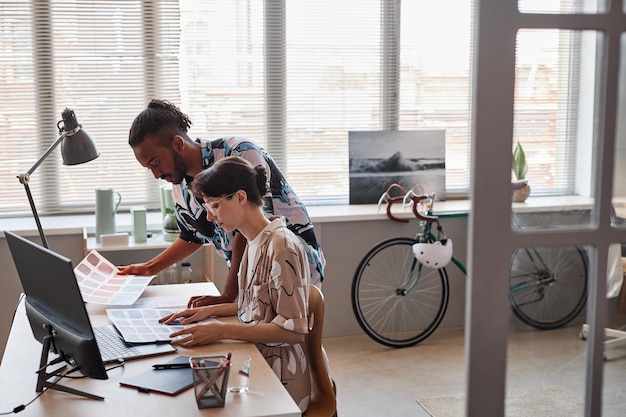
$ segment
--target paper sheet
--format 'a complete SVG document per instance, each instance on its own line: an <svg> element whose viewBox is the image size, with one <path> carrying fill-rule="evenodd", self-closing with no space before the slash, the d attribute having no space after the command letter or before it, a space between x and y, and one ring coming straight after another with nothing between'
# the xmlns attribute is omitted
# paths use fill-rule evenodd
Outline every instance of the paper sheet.
<svg viewBox="0 0 626 417"><path fill-rule="evenodd" d="M141 297L134 303L128 308L141 308L162 309L175 308L179 310L185 309L189 300L190 296L156 296L154 297Z"/></svg>
<svg viewBox="0 0 626 417"><path fill-rule="evenodd" d="M112 305L122 305L126 306L131 305L138 299L152 279L156 276L118 275L119 269L96 251L92 250L74 269L77 281L84 301L97 304Z"/></svg>
<svg viewBox="0 0 626 417"><path fill-rule="evenodd" d="M180 311L176 309L152 309L130 308L126 309L118 308L107 309L107 315L122 335L125 341L131 343L144 343L162 341L172 341L168 334L183 329L187 326L177 325L167 325L159 323L158 320L167 315Z"/></svg>

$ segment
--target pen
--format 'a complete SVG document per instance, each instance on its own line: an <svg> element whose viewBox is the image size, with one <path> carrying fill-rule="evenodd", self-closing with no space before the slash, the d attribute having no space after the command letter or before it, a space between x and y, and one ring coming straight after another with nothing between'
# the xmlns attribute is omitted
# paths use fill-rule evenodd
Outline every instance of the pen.
<svg viewBox="0 0 626 417"><path fill-rule="evenodd" d="M201 358L200 363L201 369L194 369L194 371L203 384L202 388L197 393L196 397L198 401L210 390L212 391L213 395L221 401L223 401L223 398L220 389L216 383L218 379L226 370L231 364L231 358L232 354L230 351L226 358L222 358L219 363L212 362L210 366L217 368L212 371L207 367L207 361ZM198 363L193 359L191 359L193 369L194 368L198 368Z"/></svg>
<svg viewBox="0 0 626 417"><path fill-rule="evenodd" d="M189 368L191 364L187 363L175 363L171 364L156 364L152 366L155 370L176 369Z"/></svg>

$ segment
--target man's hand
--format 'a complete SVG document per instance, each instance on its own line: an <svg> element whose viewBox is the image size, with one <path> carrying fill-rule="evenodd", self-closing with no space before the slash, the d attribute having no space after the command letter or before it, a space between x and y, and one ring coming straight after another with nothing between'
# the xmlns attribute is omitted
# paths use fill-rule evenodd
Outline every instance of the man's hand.
<svg viewBox="0 0 626 417"><path fill-rule="evenodd" d="M118 266L119 275L136 275L145 276L154 275L148 266L144 263L140 264L135 264L124 266Z"/></svg>

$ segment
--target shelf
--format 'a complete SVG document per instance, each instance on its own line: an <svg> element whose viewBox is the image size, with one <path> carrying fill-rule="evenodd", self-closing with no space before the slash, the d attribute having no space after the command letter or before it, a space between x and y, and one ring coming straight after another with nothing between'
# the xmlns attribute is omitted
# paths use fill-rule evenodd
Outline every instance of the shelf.
<svg viewBox="0 0 626 417"><path fill-rule="evenodd" d="M155 233L143 243L135 243L132 236L129 236L129 240L128 245L111 245L103 246L96 241L95 237L88 236L85 228L83 234L85 241L85 249L87 253L92 250L105 251L132 250L163 249L168 247L173 243L170 241L166 241L161 233Z"/></svg>

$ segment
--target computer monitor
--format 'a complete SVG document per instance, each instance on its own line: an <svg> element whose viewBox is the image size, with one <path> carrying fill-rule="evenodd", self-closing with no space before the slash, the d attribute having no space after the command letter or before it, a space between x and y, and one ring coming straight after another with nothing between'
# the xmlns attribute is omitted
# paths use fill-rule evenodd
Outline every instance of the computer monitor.
<svg viewBox="0 0 626 417"><path fill-rule="evenodd" d="M11 232L5 231L5 235L19 275L25 295L25 303L26 313L34 338L43 344L36 392L41 392L44 388L60 390L96 399L104 398L47 381L50 377L55 376L62 368L49 373L47 369L49 365L64 362L72 368L91 378L100 379L108 378L85 306L75 277L71 260ZM49 351L58 354L57 358L48 363Z"/></svg>

